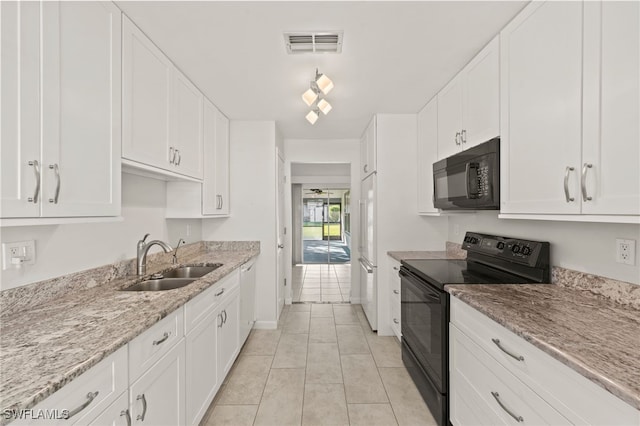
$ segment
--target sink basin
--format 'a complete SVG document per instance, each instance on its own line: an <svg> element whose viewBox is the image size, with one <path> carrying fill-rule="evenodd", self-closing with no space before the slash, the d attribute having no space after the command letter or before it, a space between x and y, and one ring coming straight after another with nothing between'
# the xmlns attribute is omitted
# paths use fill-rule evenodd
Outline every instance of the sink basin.
<svg viewBox="0 0 640 426"><path fill-rule="evenodd" d="M191 266L183 267L171 270L163 273L165 278L198 278L203 276L222 266L222 264L215 264L212 266Z"/></svg>
<svg viewBox="0 0 640 426"><path fill-rule="evenodd" d="M122 289L122 291L163 291L177 289L185 286L191 283L197 279L195 278L164 278L162 279L146 280L130 287Z"/></svg>

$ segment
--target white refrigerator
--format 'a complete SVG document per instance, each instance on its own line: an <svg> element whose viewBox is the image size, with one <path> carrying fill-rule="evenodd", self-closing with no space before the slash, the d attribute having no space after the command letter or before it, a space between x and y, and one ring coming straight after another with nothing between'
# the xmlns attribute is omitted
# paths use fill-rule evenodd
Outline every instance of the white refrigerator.
<svg viewBox="0 0 640 426"><path fill-rule="evenodd" d="M360 296L362 306L372 330L377 331L377 272L376 249L376 172L367 177L361 182L360 203L360 230L359 251L361 256L359 260L360 268Z"/></svg>

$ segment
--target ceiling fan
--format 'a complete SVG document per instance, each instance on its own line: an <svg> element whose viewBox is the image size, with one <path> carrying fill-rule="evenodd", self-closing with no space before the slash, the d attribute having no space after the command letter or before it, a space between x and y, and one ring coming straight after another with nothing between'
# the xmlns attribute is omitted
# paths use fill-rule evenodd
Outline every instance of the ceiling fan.
<svg viewBox="0 0 640 426"><path fill-rule="evenodd" d="M327 194L327 192L321 189L315 188L311 188L307 190L306 195L320 195Z"/></svg>

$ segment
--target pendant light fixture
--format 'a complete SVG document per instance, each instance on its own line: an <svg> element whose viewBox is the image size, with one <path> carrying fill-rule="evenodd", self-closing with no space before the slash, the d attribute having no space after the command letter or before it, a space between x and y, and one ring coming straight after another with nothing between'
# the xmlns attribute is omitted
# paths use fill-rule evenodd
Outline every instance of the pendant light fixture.
<svg viewBox="0 0 640 426"><path fill-rule="evenodd" d="M317 120L321 111L325 116L331 111L332 107L330 103L325 99L320 96L322 95L326 95L333 89L334 85L331 79L325 75L318 72L318 69L316 69L315 79L310 82L310 88L302 94L302 98L306 105L312 107L312 109L306 116L307 121L313 125Z"/></svg>

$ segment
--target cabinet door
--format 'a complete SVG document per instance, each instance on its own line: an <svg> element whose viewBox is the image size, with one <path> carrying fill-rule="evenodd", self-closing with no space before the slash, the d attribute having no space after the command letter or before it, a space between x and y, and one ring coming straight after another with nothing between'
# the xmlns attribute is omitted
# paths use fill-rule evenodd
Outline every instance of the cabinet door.
<svg viewBox="0 0 640 426"><path fill-rule="evenodd" d="M361 180L365 179L368 175L368 171L370 167L367 163L368 159L368 155L367 151L368 147L367 138L367 132L366 129L360 140L360 174Z"/></svg>
<svg viewBox="0 0 640 426"><path fill-rule="evenodd" d="M186 399L186 422L190 425L197 425L203 417L219 387L216 358L217 354L217 335L219 316L214 312L210 312L186 337L186 385L185 389Z"/></svg>
<svg viewBox="0 0 640 426"><path fill-rule="evenodd" d="M177 151L174 171L200 179L203 177L203 162L202 158L203 152L203 95L180 71L174 70L172 105L172 119L171 133L172 145Z"/></svg>
<svg viewBox="0 0 640 426"><path fill-rule="evenodd" d="M433 206L433 164L438 158L437 150L438 134L438 111L437 98L433 98L418 114L417 120L418 124L418 142L417 147L418 169L418 213L435 213L439 211Z"/></svg>
<svg viewBox="0 0 640 426"><path fill-rule="evenodd" d="M185 343L183 339L150 368L137 380L131 385L129 394L132 420L134 424L159 426L164 425L171 426L185 424Z"/></svg>
<svg viewBox="0 0 640 426"><path fill-rule="evenodd" d="M0 217L36 217L40 215L41 194L38 175L41 168L40 143L40 96L39 92L40 72L39 46L40 36L40 5L36 2L0 2L1 34L0 40L2 56L0 78L1 103L0 150Z"/></svg>
<svg viewBox="0 0 640 426"><path fill-rule="evenodd" d="M636 2L603 2L585 2L584 125L582 168L585 174L585 191L590 200L583 198L582 212L587 214L640 215L640 119L640 86L640 4Z"/></svg>
<svg viewBox="0 0 640 426"><path fill-rule="evenodd" d="M240 346L246 341L255 322L255 311L256 275L256 270L255 261L253 260L242 266L240 273L240 322L239 326L240 330Z"/></svg>
<svg viewBox="0 0 640 426"><path fill-rule="evenodd" d="M376 116L374 116L371 121L366 131L366 163L367 167L366 174L371 174L377 170L377 123Z"/></svg>
<svg viewBox="0 0 640 426"><path fill-rule="evenodd" d="M390 322L391 328L399 341L401 338L401 297L400 293L401 289L401 280L399 274L401 263L392 258L389 258L389 269L388 271L390 307Z"/></svg>
<svg viewBox="0 0 640 426"><path fill-rule="evenodd" d="M501 33L501 212L506 213L580 213L579 174L581 153L582 49L582 2L534 2L515 18ZM564 185L565 181L567 190L565 195Z"/></svg>
<svg viewBox="0 0 640 426"><path fill-rule="evenodd" d="M230 211L230 186L229 169L230 165L229 146L229 119L218 110L216 114L216 125L215 129L216 133L215 142L215 175L216 215L229 215Z"/></svg>
<svg viewBox="0 0 640 426"><path fill-rule="evenodd" d="M499 37L495 37L465 68L463 72L464 83L463 100L463 133L462 137L463 149L467 149L478 144L499 136L500 104L499 92L500 88L499 63Z"/></svg>
<svg viewBox="0 0 640 426"><path fill-rule="evenodd" d="M92 421L87 424L94 426L130 426L130 413L128 403L128 392L123 392L118 398L97 417ZM126 417L129 416L129 419Z"/></svg>
<svg viewBox="0 0 640 426"><path fill-rule="evenodd" d="M437 94L438 126L438 159L445 158L461 150L462 146L460 133L462 129L462 118L463 114L462 107L462 78L458 75L446 86Z"/></svg>
<svg viewBox="0 0 640 426"><path fill-rule="evenodd" d="M217 170L216 161L216 122L218 111L216 107L205 97L203 109L203 157L204 163L202 193L202 215L211 215L216 214L219 203L219 198L216 193L216 174Z"/></svg>
<svg viewBox="0 0 640 426"><path fill-rule="evenodd" d="M84 216L115 216L120 214L121 116L121 11L111 2L43 2L43 16L42 76L43 82L43 142L43 195L42 214L49 217Z"/></svg>
<svg viewBox="0 0 640 426"><path fill-rule="evenodd" d="M218 312L218 342L217 346L218 354L218 377L220 381L224 380L234 362L239 350L239 291L235 290L222 304Z"/></svg>
<svg viewBox="0 0 640 426"><path fill-rule="evenodd" d="M122 77L123 81L122 108L122 156L127 159L169 170L174 168L170 162L173 158L169 133L170 101L173 67L168 58L125 16L123 20L123 52Z"/></svg>

